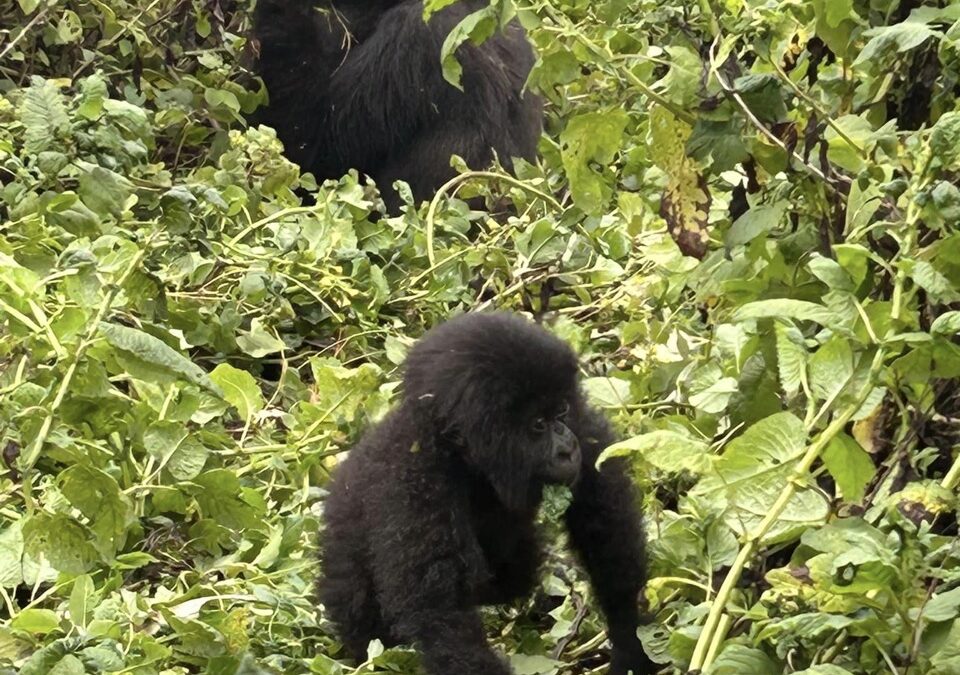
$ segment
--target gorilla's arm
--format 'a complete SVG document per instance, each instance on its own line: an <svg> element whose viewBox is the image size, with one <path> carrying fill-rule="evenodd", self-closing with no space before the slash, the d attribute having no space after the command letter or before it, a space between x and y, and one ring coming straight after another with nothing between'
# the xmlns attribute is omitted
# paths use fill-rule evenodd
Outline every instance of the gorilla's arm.
<svg viewBox="0 0 960 675"><path fill-rule="evenodd" d="M429 675L511 675L511 671L487 644L480 616L470 597L471 579L482 573L483 559L467 516L461 508L457 485L441 472L435 473L424 467L432 462L425 450L400 470L408 475L394 475L390 484L390 493L372 501L377 531L370 534L374 568L378 569L379 603L398 638L417 644Z"/></svg>
<svg viewBox="0 0 960 675"><path fill-rule="evenodd" d="M583 466L580 480L574 490L573 501L565 516L571 543L589 574L594 592L608 623L608 634L613 645L612 675L625 675L631 668L636 675L656 672L635 634L639 621L638 598L645 582L645 538L635 500L636 496L622 459L613 459L605 462L598 471L594 465L600 452L614 440L604 420L591 410L582 410L576 430L583 454Z"/></svg>

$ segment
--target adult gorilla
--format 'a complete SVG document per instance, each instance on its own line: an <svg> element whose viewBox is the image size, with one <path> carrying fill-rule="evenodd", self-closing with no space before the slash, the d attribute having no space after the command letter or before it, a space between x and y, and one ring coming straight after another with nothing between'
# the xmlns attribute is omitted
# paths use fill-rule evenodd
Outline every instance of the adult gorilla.
<svg viewBox="0 0 960 675"><path fill-rule="evenodd" d="M571 484L573 499L565 517L571 543L588 572L613 645L610 673L644 675L655 672L637 637L638 597L644 583L644 536L632 487L620 460L607 461L597 471L594 460L613 439L603 417L587 406L577 385L577 360L568 346L536 325L510 314L472 314L445 323L422 337L407 359L402 402L353 449L334 477L326 504L322 556L321 600L353 657L364 660L369 639L379 638L386 644L412 642L421 650L427 672L433 675L508 675L511 671L486 643L476 605L502 603L529 593L535 583L542 554L534 521L546 483Z"/></svg>
<svg viewBox="0 0 960 675"><path fill-rule="evenodd" d="M456 52L463 69L462 92L443 79L440 59L442 43L455 25L469 13L487 4L482 0L461 0L424 21L421 0L259 0L254 16L254 33L259 49L259 71L269 91L270 103L260 120L276 129L290 159L320 179L338 178L352 168L375 178L392 213L401 203L391 184L399 178L409 183L416 199L426 199L454 173L450 166L450 155L459 154L471 168L485 168L492 160L494 150L509 170L512 156L534 160L542 123L542 101L522 89L535 58L522 28L515 22L480 46L465 44Z"/></svg>

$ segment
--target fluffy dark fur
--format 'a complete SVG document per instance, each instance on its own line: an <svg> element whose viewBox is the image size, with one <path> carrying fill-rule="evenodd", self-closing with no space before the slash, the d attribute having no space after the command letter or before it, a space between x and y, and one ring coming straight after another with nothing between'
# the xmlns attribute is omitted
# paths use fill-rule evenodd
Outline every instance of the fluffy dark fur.
<svg viewBox="0 0 960 675"><path fill-rule="evenodd" d="M534 160L542 123L542 101L536 96L522 91L535 57L522 28L515 22L480 46L465 44L457 52L463 71L461 92L443 79L440 60L441 47L450 30L469 13L486 5L485 0L461 0L424 22L422 1L412 0L259 0L254 15L254 33L259 49L259 69L272 101L259 120L276 129L290 159L320 179L338 178L352 168L375 178L391 211L401 204L391 185L399 178L409 183L416 199L425 199L454 174L449 162L452 154L461 155L471 168L483 169L491 163L494 151L509 170L512 156Z"/></svg>
<svg viewBox="0 0 960 675"><path fill-rule="evenodd" d="M508 675L511 671L486 643L477 606L505 602L529 594L536 583L542 553L534 521L545 482L545 437L530 430L549 417L561 438L568 428L579 441L579 448L554 452L564 461L574 456L573 501L564 517L572 545L589 574L613 644L611 673L642 675L655 672L637 637L638 597L644 583L644 537L633 488L619 460L605 462L599 471L594 466L599 452L614 440L602 416L588 407L578 387L576 357L567 345L541 328L511 314L473 314L457 318L430 331L415 346L407 359L402 402L354 448L335 476L326 505L322 557L321 600L353 657L364 660L369 639L417 644L430 675Z"/></svg>

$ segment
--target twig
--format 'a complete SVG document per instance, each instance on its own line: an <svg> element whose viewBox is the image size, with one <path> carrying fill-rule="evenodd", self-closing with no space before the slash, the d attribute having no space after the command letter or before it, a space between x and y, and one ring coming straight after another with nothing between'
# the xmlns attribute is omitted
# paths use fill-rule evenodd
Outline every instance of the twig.
<svg viewBox="0 0 960 675"><path fill-rule="evenodd" d="M4 48L0 53L0 60L2 60L26 35L38 22L46 18L49 11L49 7L44 7L44 9L40 12L23 27L19 34L7 45Z"/></svg>
<svg viewBox="0 0 960 675"><path fill-rule="evenodd" d="M491 171L469 171L458 175L448 181L439 188L431 201L426 218L426 243L428 260L432 268L436 265L435 256L433 248L436 213L442 198L452 189L462 183L473 178L487 178L501 180L538 197L546 202L554 209L558 211L562 210L560 203L550 195L533 187L528 184L509 175Z"/></svg>

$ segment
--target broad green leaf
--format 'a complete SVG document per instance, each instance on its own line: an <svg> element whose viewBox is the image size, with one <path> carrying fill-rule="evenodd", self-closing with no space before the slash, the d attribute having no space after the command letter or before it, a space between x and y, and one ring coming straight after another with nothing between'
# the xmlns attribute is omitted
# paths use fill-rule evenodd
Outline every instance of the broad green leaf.
<svg viewBox="0 0 960 675"><path fill-rule="evenodd" d="M842 168L855 173L860 171L865 165L865 161L861 154L864 149L869 149L870 142L874 131L872 126L865 118L855 115L847 115L839 118L834 122L843 133L842 135L833 127L828 127L823 135L828 145L828 159Z"/></svg>
<svg viewBox="0 0 960 675"><path fill-rule="evenodd" d="M960 333L960 311L950 311L938 316L931 325L930 330L931 334L950 336Z"/></svg>
<svg viewBox="0 0 960 675"><path fill-rule="evenodd" d="M960 112L948 112L941 116L931 130L930 141L931 150L934 158L946 168L957 168L960 164Z"/></svg>
<svg viewBox="0 0 960 675"><path fill-rule="evenodd" d="M104 556L113 556L123 542L128 528L134 521L133 506L128 496L120 491L120 487L112 476L98 469L82 465L73 465L60 474L61 489L71 504L89 520L89 526L95 536L95 544Z"/></svg>
<svg viewBox="0 0 960 675"><path fill-rule="evenodd" d="M578 207L590 214L597 213L611 197L611 187L603 176L594 171L591 164L596 164L603 168L611 162L623 143L623 135L629 120L627 113L620 109L584 113L570 119L560 136L562 162L568 178L574 200Z"/></svg>
<svg viewBox="0 0 960 675"><path fill-rule="evenodd" d="M687 156L686 145L692 131L690 125L674 116L672 112L661 106L655 106L650 113L650 128L648 143L652 159L669 178L661 198L660 214L667 223L671 236L685 255L701 258L706 254L709 237L708 225L711 200L709 187L696 162Z"/></svg>
<svg viewBox="0 0 960 675"><path fill-rule="evenodd" d="M11 622L11 626L16 629L32 633L44 634L52 632L58 629L60 625L60 620L57 614L53 611L48 609L32 608L28 608L17 614Z"/></svg>
<svg viewBox="0 0 960 675"><path fill-rule="evenodd" d="M675 431L665 430L656 430L611 445L603 451L597 461L598 466L611 457L639 454L644 460L660 470L668 472L687 471L700 473L708 468L710 460L707 443L701 440Z"/></svg>
<svg viewBox="0 0 960 675"><path fill-rule="evenodd" d="M844 499L850 502L858 502L863 498L867 486L873 478L876 472L873 461L867 452L851 437L842 431L833 438L823 452L822 461L834 479Z"/></svg>
<svg viewBox="0 0 960 675"><path fill-rule="evenodd" d="M444 79L457 88L463 90L463 86L461 82L463 72L462 67L456 57L456 53L460 45L469 40L477 44L482 43L494 33L498 26L498 17L494 7L488 6L473 12L464 17L447 35L441 50L441 60Z"/></svg>
<svg viewBox="0 0 960 675"><path fill-rule="evenodd" d="M690 404L702 411L709 414L716 414L722 412L727 406L731 398L738 390L738 383L736 379L731 377L723 377L706 388L693 393L689 397Z"/></svg>
<svg viewBox="0 0 960 675"><path fill-rule="evenodd" d="M97 599L95 595L95 587L91 576L86 574L77 577L74 581L70 596L68 608L70 619L74 625L85 628L97 604Z"/></svg>
<svg viewBox="0 0 960 675"><path fill-rule="evenodd" d="M236 532L241 532L248 528L263 529L264 524L259 517L263 511L245 500L239 479L233 472L226 469L217 469L203 473L192 482L198 487L194 495L204 517L212 520L220 526Z"/></svg>
<svg viewBox="0 0 960 675"><path fill-rule="evenodd" d="M26 152L37 153L54 147L56 141L70 130L70 121L66 108L64 97L51 82L35 76L31 78L31 86L25 89L20 105L20 120L24 126L23 138Z"/></svg>
<svg viewBox="0 0 960 675"><path fill-rule="evenodd" d="M837 290L852 291L856 288L854 282L844 269L837 261L815 254L811 258L807 264L812 274L832 290Z"/></svg>
<svg viewBox="0 0 960 675"><path fill-rule="evenodd" d="M780 385L788 396L794 395L801 389L806 369L807 353L803 341L803 336L795 327L777 323L775 327L777 362Z"/></svg>
<svg viewBox="0 0 960 675"><path fill-rule="evenodd" d="M922 617L928 621L937 622L956 619L960 613L960 587L947 591L938 593L931 598L922 609Z"/></svg>
<svg viewBox="0 0 960 675"><path fill-rule="evenodd" d="M811 390L815 397L821 401L827 401L836 395L846 386L853 376L854 372L854 358L849 341L840 337L835 337L829 340L816 351L810 359L809 369Z"/></svg>
<svg viewBox="0 0 960 675"><path fill-rule="evenodd" d="M695 487L693 492L719 504L726 503L725 520L732 529L742 535L754 529L769 513L771 508L783 490L806 446L807 436L802 422L791 414L783 412L767 417L749 428L739 437L730 442L721 456ZM829 513L828 503L816 489L800 487L795 493L765 539L769 543L792 539L806 528L823 522Z"/></svg>
<svg viewBox="0 0 960 675"><path fill-rule="evenodd" d="M553 675L558 672L558 668L563 663L544 656L534 655L512 654L510 657L510 664L513 670L516 675Z"/></svg>
<svg viewBox="0 0 960 675"><path fill-rule="evenodd" d="M902 53L915 49L931 38L937 37L941 34L925 24L917 22L906 21L901 23L889 26L881 26L865 31L864 36L870 38L853 63L854 68L863 64L882 63L888 62L882 57L897 53Z"/></svg>
<svg viewBox="0 0 960 675"><path fill-rule="evenodd" d="M870 251L861 245L853 244L838 244L833 247L833 251L837 258L839 264L854 281L855 285L859 286L865 279L868 271ZM878 199L875 203L878 207L880 203Z"/></svg>
<svg viewBox="0 0 960 675"><path fill-rule="evenodd" d="M37 559L43 557L57 570L72 574L81 574L87 572L100 557L85 529L68 515L58 514L39 513L27 518L23 526L23 531L26 553Z"/></svg>
<svg viewBox="0 0 960 675"><path fill-rule="evenodd" d="M704 672L710 675L743 675L748 673L752 675L778 675L782 674L782 668L761 650L737 643L729 643L723 647L717 658L709 669Z"/></svg>
<svg viewBox="0 0 960 675"><path fill-rule="evenodd" d="M158 468L165 468L176 481L191 480L200 474L207 460L210 451L201 442L182 425L170 422L156 422L144 431L143 440L146 450L160 462Z"/></svg>
<svg viewBox="0 0 960 675"><path fill-rule="evenodd" d="M788 617L782 620L773 622L759 632L757 640L767 640L785 635L802 635L806 639L811 640L822 639L844 628L855 621L852 617L843 616L817 612L809 612ZM847 673L841 669L837 669L842 673Z"/></svg>
<svg viewBox="0 0 960 675"><path fill-rule="evenodd" d="M265 403L262 393L256 380L251 374L246 371L238 369L228 364L224 363L217 366L210 374L210 378L222 390L224 399L237 408L241 418L247 421L264 407Z"/></svg>
<svg viewBox="0 0 960 675"><path fill-rule="evenodd" d="M763 204L755 206L749 209L732 224L725 238L725 242L728 247L732 247L746 244L759 236L766 234L773 230L782 224L782 220L789 206L789 202L779 201L772 204Z"/></svg>
<svg viewBox="0 0 960 675"><path fill-rule="evenodd" d="M78 193L84 204L100 216L112 215L119 216L133 188L128 181L117 173L98 166L93 166L80 176Z"/></svg>
<svg viewBox="0 0 960 675"><path fill-rule="evenodd" d="M24 582L22 563L24 551L24 542L20 522L10 524L0 532L0 588L15 588Z"/></svg>
<svg viewBox="0 0 960 675"><path fill-rule="evenodd" d="M947 277L929 262L921 260L907 260L902 263L914 281L928 293L935 302L945 304L960 301L960 294Z"/></svg>
<svg viewBox="0 0 960 675"><path fill-rule="evenodd" d="M747 303L734 312L732 320L736 322L767 318L776 318L791 319L803 321L812 321L828 327L835 319L832 312L827 308L821 305L806 301L782 298L782 299L763 300Z"/></svg>
<svg viewBox="0 0 960 675"><path fill-rule="evenodd" d="M593 404L603 408L620 408L631 402L630 385L628 381L618 378L594 377L585 379L582 384L583 388L589 399Z"/></svg>
<svg viewBox="0 0 960 675"><path fill-rule="evenodd" d="M188 381L208 389L215 393L219 393L213 383L201 368L157 338L140 330L117 324L102 322L99 331L111 346L128 352L154 366L182 377Z"/></svg>

